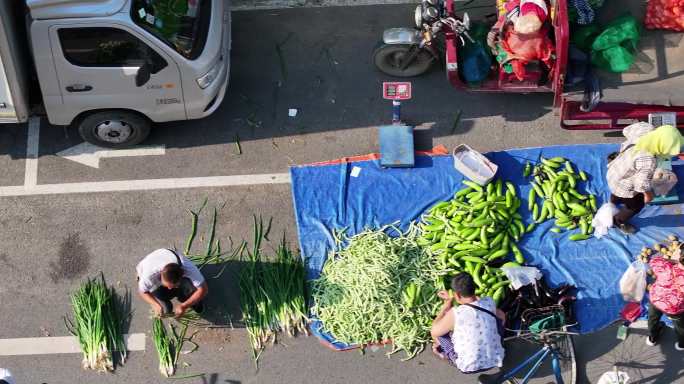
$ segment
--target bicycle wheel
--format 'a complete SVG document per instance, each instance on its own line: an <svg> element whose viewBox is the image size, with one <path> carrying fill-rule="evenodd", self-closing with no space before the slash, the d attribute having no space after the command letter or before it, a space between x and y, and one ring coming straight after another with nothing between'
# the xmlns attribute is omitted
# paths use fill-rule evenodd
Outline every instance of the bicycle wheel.
<svg viewBox="0 0 684 384"><path fill-rule="evenodd" d="M561 335L555 342L555 349L558 356L560 373L563 380L563 384L576 384L577 376L577 370L574 346L571 335Z"/></svg>

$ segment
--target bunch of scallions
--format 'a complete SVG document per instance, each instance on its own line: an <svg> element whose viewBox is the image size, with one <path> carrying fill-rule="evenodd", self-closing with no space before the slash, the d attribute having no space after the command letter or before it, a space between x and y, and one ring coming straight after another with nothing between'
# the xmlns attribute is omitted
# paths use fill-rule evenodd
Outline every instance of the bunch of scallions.
<svg viewBox="0 0 684 384"><path fill-rule="evenodd" d="M167 332L162 319L156 316L153 320L153 326L152 333L154 344L158 354L159 360L159 372L165 377L169 377L175 374L175 363L174 359L175 355L173 348L173 343Z"/></svg>
<svg viewBox="0 0 684 384"><path fill-rule="evenodd" d="M104 372L115 370L113 358L116 351L120 354L120 363L124 363L127 355L123 332L125 320L128 316L126 312L129 304L128 295L123 299L117 295L114 287L108 287L102 274L98 278L90 279L80 286L71 296L71 302L73 314L73 320L65 316L65 322L68 330L78 339L83 355L82 365L84 369L91 369Z"/></svg>
<svg viewBox="0 0 684 384"><path fill-rule="evenodd" d="M175 375L178 362L181 354L188 354L193 352L199 348L199 345L192 340L197 332L197 330L188 336L189 325L198 326L205 325L198 314L192 310L187 310L181 318L176 318L172 315L168 315L163 317L153 316L152 335L155 347L157 351L159 360L159 371L165 377L170 377ZM202 374L192 374L174 378L182 379L200 376ZM189 343L193 346L188 350L183 350L184 343ZM168 329L164 322L166 319L170 320Z"/></svg>
<svg viewBox="0 0 684 384"><path fill-rule="evenodd" d="M403 349L409 359L421 352L430 338L430 326L441 302L437 296L438 287L445 272L435 268L435 261L416 241L420 232L413 222L405 233L395 226L388 226L375 230L366 230L352 237L347 237L344 232L335 233L336 249L331 252L319 278L312 283L312 314L322 322L324 329L339 341L352 345L362 345L391 342L393 347L388 356Z"/></svg>
<svg viewBox="0 0 684 384"><path fill-rule="evenodd" d="M221 240L216 235L217 220L219 208L214 207L206 237L206 247L202 250L194 250L193 245L198 232L199 218L208 201L206 197L199 209L195 211L191 210L189 212L191 216L191 229L186 241L184 250L184 254L201 270L208 265L222 265L218 272L207 278L219 278L223 273L228 265L228 261L233 260L237 260L246 248L246 244L243 240L236 245L229 237L229 245L228 249L222 248Z"/></svg>
<svg viewBox="0 0 684 384"><path fill-rule="evenodd" d="M262 241L267 237L261 218L254 217L254 234L253 245L243 258L244 265L240 272L239 280L241 309L244 323L249 335L254 360L256 365L262 351L269 342L276 343L278 334L282 333L292 336L303 333L308 335L305 294L305 270L301 257L291 250L283 237L275 251L275 257L268 259L261 251Z"/></svg>

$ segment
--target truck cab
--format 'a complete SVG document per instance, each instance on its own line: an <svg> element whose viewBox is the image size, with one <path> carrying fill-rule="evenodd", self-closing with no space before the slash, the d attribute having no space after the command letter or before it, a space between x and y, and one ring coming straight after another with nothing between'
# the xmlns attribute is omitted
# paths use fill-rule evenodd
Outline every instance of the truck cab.
<svg viewBox="0 0 684 384"><path fill-rule="evenodd" d="M32 55L48 120L55 125L76 125L83 139L99 146L119 148L138 144L148 136L151 123L204 118L214 112L222 102L228 82L230 61L230 10L228 0L26 0L30 16L28 30Z"/></svg>

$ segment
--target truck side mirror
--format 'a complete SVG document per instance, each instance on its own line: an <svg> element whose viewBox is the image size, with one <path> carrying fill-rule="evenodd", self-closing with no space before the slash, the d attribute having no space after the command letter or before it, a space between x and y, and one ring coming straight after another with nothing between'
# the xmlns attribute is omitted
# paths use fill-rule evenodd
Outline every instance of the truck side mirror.
<svg viewBox="0 0 684 384"><path fill-rule="evenodd" d="M150 66L148 63L143 63L139 68L136 74L135 81L137 87L140 87L144 85L149 81L151 77L151 73Z"/></svg>

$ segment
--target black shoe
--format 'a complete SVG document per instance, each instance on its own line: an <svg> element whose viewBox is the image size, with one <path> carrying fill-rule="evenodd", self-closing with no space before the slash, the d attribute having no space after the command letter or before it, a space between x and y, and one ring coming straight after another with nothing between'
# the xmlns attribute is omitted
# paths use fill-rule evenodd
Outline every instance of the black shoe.
<svg viewBox="0 0 684 384"><path fill-rule="evenodd" d="M624 224L619 224L617 225L618 229L624 233L625 234L630 235L636 233L637 229L633 225L626 223L622 223Z"/></svg>
<svg viewBox="0 0 684 384"><path fill-rule="evenodd" d="M683 345L679 342L675 342L675 350L680 351L684 351L684 345Z"/></svg>

